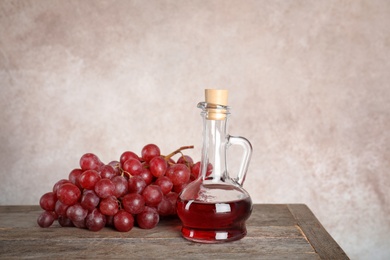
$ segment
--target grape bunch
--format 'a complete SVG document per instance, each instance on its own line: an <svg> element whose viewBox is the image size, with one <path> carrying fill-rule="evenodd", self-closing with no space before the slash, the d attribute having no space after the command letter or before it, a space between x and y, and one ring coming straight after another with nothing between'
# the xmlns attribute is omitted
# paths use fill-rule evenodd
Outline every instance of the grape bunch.
<svg viewBox="0 0 390 260"><path fill-rule="evenodd" d="M200 170L200 162L195 163L191 157L183 154L182 150L192 148L194 146L184 146L165 156L161 155L159 147L153 143L143 146L140 156L131 151L124 151L118 161L112 161L107 164L102 163L98 156L92 153L86 153L80 159L80 167L72 170L67 179L62 179L55 183L52 191L48 192L41 196L39 204L43 211L38 217L37 222L40 227L50 227L56 219L61 227L72 227L83 228L93 231L98 231L107 226L112 227L121 232L128 232L136 225L141 228L146 229L154 228L159 222L161 217L176 215L176 202L178 195L186 185L198 177ZM179 158L175 161L173 155L180 154Z"/></svg>

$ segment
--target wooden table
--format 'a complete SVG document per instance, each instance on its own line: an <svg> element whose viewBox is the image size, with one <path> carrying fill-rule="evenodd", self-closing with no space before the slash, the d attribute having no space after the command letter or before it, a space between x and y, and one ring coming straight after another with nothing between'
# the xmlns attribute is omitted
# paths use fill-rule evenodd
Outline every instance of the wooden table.
<svg viewBox="0 0 390 260"><path fill-rule="evenodd" d="M155 229L145 230L135 227L129 232L123 233L107 228L96 232L75 228L68 228L60 227L56 221L51 228L40 228L35 221L42 210L37 206L0 206L0 259L36 258L41 259L78 259L82 258L109 259L121 258L134 259L153 259L157 258L168 259L286 259L350 259L324 228L306 205L300 204L260 204L254 206L252 214L247 223L248 233L246 237L238 241L222 244L202 244L190 242L182 238L180 234L180 221L176 218L162 220Z"/></svg>

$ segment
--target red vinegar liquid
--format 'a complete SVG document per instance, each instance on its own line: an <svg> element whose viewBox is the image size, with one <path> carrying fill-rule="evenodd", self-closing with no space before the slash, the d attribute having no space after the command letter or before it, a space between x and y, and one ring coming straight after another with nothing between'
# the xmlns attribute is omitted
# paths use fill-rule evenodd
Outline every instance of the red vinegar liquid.
<svg viewBox="0 0 390 260"><path fill-rule="evenodd" d="M218 243L236 240L243 238L247 233L245 222L250 216L252 209L252 202L249 196L246 198L234 201L214 203L210 202L202 202L194 200L183 200L179 197L177 204L177 212L182 222L182 233L183 237L194 242L211 243Z"/></svg>

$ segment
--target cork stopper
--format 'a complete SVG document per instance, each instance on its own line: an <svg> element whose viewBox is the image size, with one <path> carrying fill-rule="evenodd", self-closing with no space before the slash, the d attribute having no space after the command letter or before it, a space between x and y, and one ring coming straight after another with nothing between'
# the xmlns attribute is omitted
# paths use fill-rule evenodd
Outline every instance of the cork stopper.
<svg viewBox="0 0 390 260"><path fill-rule="evenodd" d="M217 107L217 105L219 105L227 107L228 103L228 90L214 89L206 89L205 92L205 102L210 106L207 108L207 112L206 119L211 120L224 120L226 117L227 113L227 109L225 108Z"/></svg>
<svg viewBox="0 0 390 260"><path fill-rule="evenodd" d="M228 104L228 90L214 89L205 89L205 99L206 103L220 105L227 106Z"/></svg>

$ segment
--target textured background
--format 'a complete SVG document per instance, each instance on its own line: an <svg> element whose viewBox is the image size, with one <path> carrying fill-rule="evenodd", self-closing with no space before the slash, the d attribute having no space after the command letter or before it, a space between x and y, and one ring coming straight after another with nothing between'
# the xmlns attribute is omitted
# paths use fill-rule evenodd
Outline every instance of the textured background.
<svg viewBox="0 0 390 260"><path fill-rule="evenodd" d="M352 259L385 259L390 257L390 197L388 189L390 185L390 0L343 1L105 1L1 0L0 5L0 166L0 204L37 204L41 195L50 190L56 181L67 176L77 166L80 155L93 151L105 162L117 159L123 151L132 150L138 153L146 143L157 143L166 154L183 145L195 144L196 148L188 153L198 161L200 154L202 124L196 104L203 99L203 88L227 88L230 92L230 104L233 108L229 128L230 134L246 136L252 143L255 151L245 185L255 203L305 203L310 207L329 232ZM235 165L239 160L233 156L230 164Z"/></svg>

